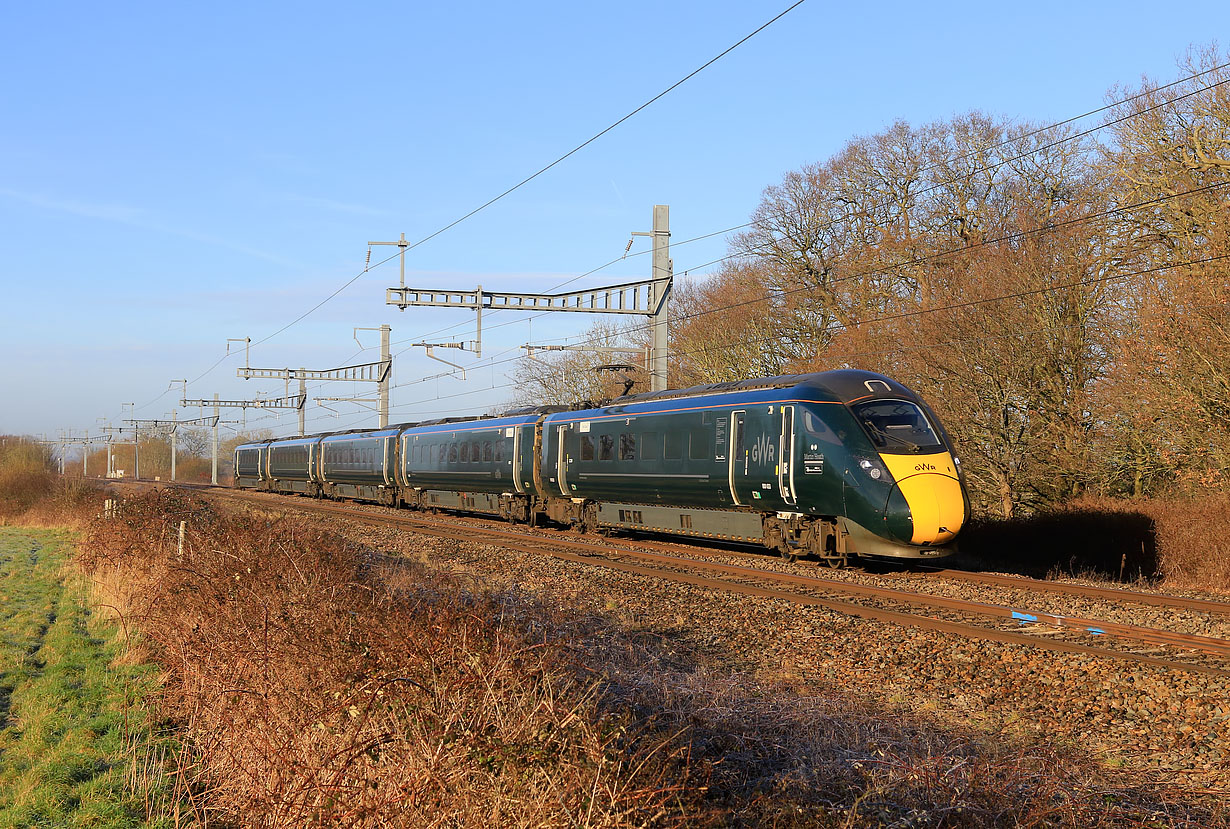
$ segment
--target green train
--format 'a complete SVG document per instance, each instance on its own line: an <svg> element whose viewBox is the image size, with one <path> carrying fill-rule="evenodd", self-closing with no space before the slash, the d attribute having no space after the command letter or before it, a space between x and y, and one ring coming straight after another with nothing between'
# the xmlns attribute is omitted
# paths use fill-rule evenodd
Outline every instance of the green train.
<svg viewBox="0 0 1230 829"><path fill-rule="evenodd" d="M844 370L732 382L625 396L594 408L546 407L511 411L497 417L457 418L243 444L235 450L235 486L269 491L372 501L392 506L489 514L524 523L548 521L592 531L627 530L757 543L788 557L809 556L838 567L854 556L926 559L947 555L970 510L959 457L936 416L914 392L884 376L864 371Z"/></svg>

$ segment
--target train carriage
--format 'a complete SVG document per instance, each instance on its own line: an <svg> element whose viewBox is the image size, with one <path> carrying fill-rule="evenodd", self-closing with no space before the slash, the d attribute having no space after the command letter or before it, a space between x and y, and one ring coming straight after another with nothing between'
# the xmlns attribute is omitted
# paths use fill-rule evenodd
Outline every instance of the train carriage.
<svg viewBox="0 0 1230 829"><path fill-rule="evenodd" d="M513 417L462 420L420 425L405 429L400 436L400 481L409 492L403 494L403 501L430 508L449 508L526 518L529 506L527 469L532 469L533 430L538 414Z"/></svg>
<svg viewBox="0 0 1230 829"><path fill-rule="evenodd" d="M332 497L344 497L375 501L392 505L396 503L396 458L397 439L402 426L376 431L355 430L324 436L319 443L319 460L316 477L323 494Z"/></svg>
<svg viewBox="0 0 1230 829"><path fill-rule="evenodd" d="M765 543L788 555L808 551L839 564L850 554L916 557L942 555L969 513L957 461L939 424L913 392L883 376L855 370L723 384L622 398L607 407L551 415L544 421L540 472L545 496L588 505L574 521L596 527L619 527ZM552 510L553 518L570 511L561 503Z"/></svg>
<svg viewBox="0 0 1230 829"><path fill-rule="evenodd" d="M240 445L235 448L233 467L236 486L254 488L258 487L263 479L266 462L265 456L268 450L269 441L260 441Z"/></svg>
<svg viewBox="0 0 1230 829"><path fill-rule="evenodd" d="M318 459L318 447L321 435L299 438L275 440L270 442L264 455L263 487L275 491L292 492L303 494L316 494L319 490L319 484L315 476Z"/></svg>

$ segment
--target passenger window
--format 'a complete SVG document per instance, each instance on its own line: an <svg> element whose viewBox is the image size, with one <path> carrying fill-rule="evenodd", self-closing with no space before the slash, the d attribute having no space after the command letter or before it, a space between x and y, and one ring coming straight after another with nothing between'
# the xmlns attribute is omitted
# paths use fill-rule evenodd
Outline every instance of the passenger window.
<svg viewBox="0 0 1230 829"><path fill-rule="evenodd" d="M461 463L468 463L470 459L469 450L470 446L469 442L463 442L460 443L459 450L460 454L459 461Z"/></svg>
<svg viewBox="0 0 1230 829"><path fill-rule="evenodd" d="M664 447L664 458L668 460L678 460L682 459L683 453L683 435L677 431L665 432Z"/></svg>
<svg viewBox="0 0 1230 829"><path fill-rule="evenodd" d="M481 449L480 442L476 440L471 442L471 451L470 456L472 462L477 463L481 461Z"/></svg>
<svg viewBox="0 0 1230 829"><path fill-rule="evenodd" d="M483 442L482 458L484 462L491 462L493 459L493 451L492 442L489 440Z"/></svg>
<svg viewBox="0 0 1230 829"><path fill-rule="evenodd" d="M641 446L641 455L644 460L656 460L659 454L660 436L658 432L646 432L642 435Z"/></svg>
<svg viewBox="0 0 1230 829"><path fill-rule="evenodd" d="M580 459L583 461L593 461L595 454L594 442L592 436L588 435L580 435Z"/></svg>
<svg viewBox="0 0 1230 829"><path fill-rule="evenodd" d="M690 445L689 458L696 460L709 459L713 455L708 432L703 430L690 430Z"/></svg>
<svg viewBox="0 0 1230 829"><path fill-rule="evenodd" d="M635 434L625 433L620 434L620 460L627 461L636 461L636 438Z"/></svg>
<svg viewBox="0 0 1230 829"><path fill-rule="evenodd" d="M600 436L600 445L599 460L613 460L614 454L614 437L608 434Z"/></svg>
<svg viewBox="0 0 1230 829"><path fill-rule="evenodd" d="M448 451L448 461L450 464L458 462L458 448L456 443L450 443Z"/></svg>
<svg viewBox="0 0 1230 829"><path fill-rule="evenodd" d="M804 428L809 437L813 437L825 442L838 445L843 445L846 434L844 430L834 431L819 414L804 407L803 412L803 422Z"/></svg>

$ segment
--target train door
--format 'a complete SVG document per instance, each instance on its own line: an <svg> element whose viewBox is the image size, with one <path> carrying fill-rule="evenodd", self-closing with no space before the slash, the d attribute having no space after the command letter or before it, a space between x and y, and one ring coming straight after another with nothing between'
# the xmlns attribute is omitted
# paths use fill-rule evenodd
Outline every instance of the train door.
<svg viewBox="0 0 1230 829"><path fill-rule="evenodd" d="M781 426L780 420L771 407L767 410L758 408L733 412L731 421L729 471L731 494L736 504L764 509L773 509L780 503L779 496L781 477L778 461Z"/></svg>
<svg viewBox="0 0 1230 829"><path fill-rule="evenodd" d="M522 439L523 429L519 427L515 427L511 430L513 434L512 459L512 474L515 491L518 493L525 493L525 487L522 476Z"/></svg>
<svg viewBox="0 0 1230 829"><path fill-rule="evenodd" d="M562 424L557 427L557 441L558 439L556 477L559 490L563 496L570 497L567 479L567 468L570 460L566 445L566 436L569 428L569 424Z"/></svg>
<svg viewBox="0 0 1230 829"><path fill-rule="evenodd" d="M728 468L729 472L729 485L732 498L736 505L742 505L746 502L740 495L741 485L746 478L747 466L747 455L745 443L746 417L746 411L734 411L731 416L731 428L729 434Z"/></svg>
<svg viewBox="0 0 1230 829"><path fill-rule="evenodd" d="M763 488L770 486L762 481L765 476L764 463L764 440L749 439L748 435L756 431L756 413L744 411L731 412L731 442L729 446L729 482L731 486L731 497L739 507L759 506L758 501L764 497Z"/></svg>
<svg viewBox="0 0 1230 829"><path fill-rule="evenodd" d="M795 447L795 430L794 421L795 407L791 405L781 407L781 427L778 452L779 457L778 470L778 481L779 493L784 503L789 506L793 506L797 504L794 483Z"/></svg>

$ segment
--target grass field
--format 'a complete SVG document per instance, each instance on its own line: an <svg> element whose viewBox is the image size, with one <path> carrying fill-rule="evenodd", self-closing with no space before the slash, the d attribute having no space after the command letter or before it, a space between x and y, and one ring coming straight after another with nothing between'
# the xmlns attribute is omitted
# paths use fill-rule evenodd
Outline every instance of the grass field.
<svg viewBox="0 0 1230 829"><path fill-rule="evenodd" d="M37 826L80 827L138 827L171 825L165 817L149 818L149 808L161 811L165 800L161 775L149 772L150 728L140 701L153 682L151 667L118 662L119 644L115 632L87 610L80 582L66 575L65 564L72 553L66 532L0 526L0 828Z"/></svg>

